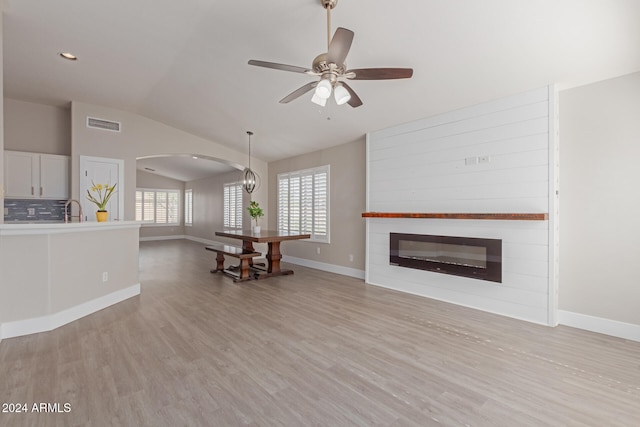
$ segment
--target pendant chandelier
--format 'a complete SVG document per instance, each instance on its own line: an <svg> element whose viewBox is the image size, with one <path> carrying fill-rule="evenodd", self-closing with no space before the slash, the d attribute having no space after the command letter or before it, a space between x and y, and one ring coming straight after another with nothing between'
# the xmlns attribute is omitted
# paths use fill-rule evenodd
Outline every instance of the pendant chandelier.
<svg viewBox="0 0 640 427"><path fill-rule="evenodd" d="M256 187L257 181L257 176L254 171L251 170L251 137L254 133L251 131L247 131L249 138L249 158L248 167L244 169L243 174L243 187L246 192L250 194L253 192Z"/></svg>

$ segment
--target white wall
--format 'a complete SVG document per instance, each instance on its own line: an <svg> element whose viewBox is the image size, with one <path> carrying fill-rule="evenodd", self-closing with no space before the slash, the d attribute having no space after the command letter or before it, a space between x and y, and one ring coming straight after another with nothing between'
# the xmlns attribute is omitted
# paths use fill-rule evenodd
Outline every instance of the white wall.
<svg viewBox="0 0 640 427"><path fill-rule="evenodd" d="M123 159L125 163L125 219L132 220L135 216L136 162L136 158L155 155L189 154L207 156L243 168L247 159L246 153L237 151L218 143L204 139L139 115L116 109L77 102L73 102L71 107L72 127L72 174L72 197L77 198L79 194L79 155ZM86 128L86 116L120 122L122 126L122 132L113 132ZM263 207L268 208L267 188L269 183L263 181L261 188L254 193L254 197ZM252 168L267 181L267 163L252 157Z"/></svg>
<svg viewBox="0 0 640 427"><path fill-rule="evenodd" d="M241 175L241 171L233 171L228 173L185 183L185 189L191 189L193 197L193 226L189 227L185 227L185 233L190 237L207 241L223 241L226 239L215 236L215 231L224 229L224 202L223 187L225 183L239 182ZM247 209L243 213L243 228L249 228L251 225ZM243 206L247 207L251 199L250 195L243 191ZM236 245L240 242L236 240L227 240L231 243Z"/></svg>
<svg viewBox="0 0 640 427"><path fill-rule="evenodd" d="M0 97L3 101L0 105L0 205L4 208L4 118L4 111L3 72L2 66L0 68ZM3 52L2 48L3 44L3 38L4 2L0 4L0 63L3 63ZM4 224L4 214L0 216L0 224ZM0 306L0 319L3 319L3 310ZM0 333L0 343L2 338Z"/></svg>
<svg viewBox="0 0 640 427"><path fill-rule="evenodd" d="M57 107L5 98L4 118L6 123L4 129L5 149L10 150L65 155L71 155L71 127L70 108Z"/></svg>
<svg viewBox="0 0 640 427"><path fill-rule="evenodd" d="M368 142L368 211L379 212L482 213L549 213L552 221L555 203L549 196L554 169L553 158L554 96L552 88L543 88L503 99L474 106L369 134ZM555 324L554 265L548 261L553 258L553 247L550 243L550 221L445 220L439 219L383 219L367 219L367 282L543 324ZM503 243L503 283L496 283L389 265L389 232L444 235L501 239ZM467 165L465 159L489 155L489 163Z"/></svg>
<svg viewBox="0 0 640 427"><path fill-rule="evenodd" d="M561 211L560 282L559 305L562 323L640 340L640 278L638 274L640 227L638 216L640 209L640 96L640 72L630 75L564 91L560 95L560 117ZM627 335L616 333L616 329L628 330Z"/></svg>
<svg viewBox="0 0 640 427"><path fill-rule="evenodd" d="M4 206L4 129L4 108L3 75L3 68L0 66L0 97L3 101L0 105L0 191L0 205ZM4 6L4 2L0 4L0 62L3 62L3 34L2 27L3 29L4 11L3 13ZM0 215L0 224L4 223L4 215ZM0 310L0 318L2 318L2 314Z"/></svg>

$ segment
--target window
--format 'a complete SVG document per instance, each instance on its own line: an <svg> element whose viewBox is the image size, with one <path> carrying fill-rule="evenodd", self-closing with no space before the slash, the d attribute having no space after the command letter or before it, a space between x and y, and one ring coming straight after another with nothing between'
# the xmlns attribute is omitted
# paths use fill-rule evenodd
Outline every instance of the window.
<svg viewBox="0 0 640 427"><path fill-rule="evenodd" d="M191 189L185 190L184 211L184 222L186 226L191 226L193 222L193 195Z"/></svg>
<svg viewBox="0 0 640 427"><path fill-rule="evenodd" d="M329 165L301 171L278 174L278 229L282 232L298 232L311 234L311 241L329 243Z"/></svg>
<svg viewBox="0 0 640 427"><path fill-rule="evenodd" d="M136 189L136 221L142 221L146 223L162 225L179 225L179 210L180 190Z"/></svg>
<svg viewBox="0 0 640 427"><path fill-rule="evenodd" d="M243 190L241 183L226 183L224 186L224 227L231 228L241 229L242 227L243 208L242 204Z"/></svg>

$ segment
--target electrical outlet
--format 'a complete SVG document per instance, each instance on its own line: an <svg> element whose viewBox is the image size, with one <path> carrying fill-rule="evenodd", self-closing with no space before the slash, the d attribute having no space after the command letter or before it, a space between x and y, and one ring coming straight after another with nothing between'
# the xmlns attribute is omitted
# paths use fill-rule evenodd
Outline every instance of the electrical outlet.
<svg viewBox="0 0 640 427"><path fill-rule="evenodd" d="M102 280L103 282L107 282L108 280L108 272L103 272L102 275Z"/></svg>
<svg viewBox="0 0 640 427"><path fill-rule="evenodd" d="M352 262L354 261L354 256L355 255L351 254L349 256L349 261Z"/></svg>
<svg viewBox="0 0 640 427"><path fill-rule="evenodd" d="M485 155L483 156L479 156L478 158L478 162L479 164L488 163L492 160L491 159L489 155Z"/></svg>
<svg viewBox="0 0 640 427"><path fill-rule="evenodd" d="M478 164L478 157L467 157L469 158L465 158L465 165L470 166L468 165L473 165Z"/></svg>
<svg viewBox="0 0 640 427"><path fill-rule="evenodd" d="M35 214L35 208L27 208L27 215L32 216L36 215Z"/></svg>
<svg viewBox="0 0 640 427"><path fill-rule="evenodd" d="M320 254L321 252L320 247L317 247L317 254Z"/></svg>

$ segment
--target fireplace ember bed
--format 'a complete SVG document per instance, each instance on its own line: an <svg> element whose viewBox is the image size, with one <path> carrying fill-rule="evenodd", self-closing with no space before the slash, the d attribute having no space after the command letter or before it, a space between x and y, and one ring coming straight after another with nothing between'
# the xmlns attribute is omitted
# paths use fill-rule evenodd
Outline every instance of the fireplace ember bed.
<svg viewBox="0 0 640 427"><path fill-rule="evenodd" d="M390 264L405 267L501 283L502 279L502 240L493 239L397 233L390 233Z"/></svg>

